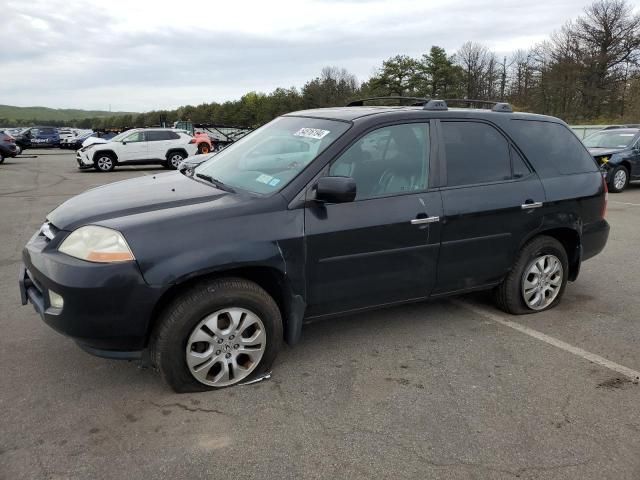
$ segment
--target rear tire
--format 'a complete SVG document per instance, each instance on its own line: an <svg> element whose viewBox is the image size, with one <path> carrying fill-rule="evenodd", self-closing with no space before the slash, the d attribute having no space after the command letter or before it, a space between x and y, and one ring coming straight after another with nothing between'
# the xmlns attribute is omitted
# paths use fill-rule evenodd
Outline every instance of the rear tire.
<svg viewBox="0 0 640 480"><path fill-rule="evenodd" d="M213 390L252 380L268 371L280 350L283 336L281 314L275 301L258 284L239 278L224 278L204 281L187 290L174 299L161 314L150 342L151 359L165 381L178 393ZM221 325L218 321L226 319L227 325ZM255 325L255 331L248 331L249 337L244 334ZM250 341L254 343L249 351ZM253 350L253 346L262 351Z"/></svg>
<svg viewBox="0 0 640 480"><path fill-rule="evenodd" d="M168 153L166 162L165 163L166 168L177 170L180 164L186 157L184 153L180 152L174 152L176 151Z"/></svg>
<svg viewBox="0 0 640 480"><path fill-rule="evenodd" d="M609 192L616 193L621 193L627 186L629 182L629 173L625 166L619 165L611 172L610 180L608 186Z"/></svg>
<svg viewBox="0 0 640 480"><path fill-rule="evenodd" d="M494 291L495 300L498 307L508 313L518 315L534 313L551 309L559 303L564 293L568 279L569 270L567 254L562 244L554 238L547 236L540 236L533 239L523 246L511 270L504 280ZM545 272L543 268L536 268L536 264L548 266L549 272ZM541 276L536 274L536 270L542 270ZM551 273L555 264L555 273ZM537 297L540 303L534 302Z"/></svg>
<svg viewBox="0 0 640 480"><path fill-rule="evenodd" d="M210 149L209 145L203 142L203 143L200 144L198 148L198 153L201 154L206 154L210 153L211 149Z"/></svg>

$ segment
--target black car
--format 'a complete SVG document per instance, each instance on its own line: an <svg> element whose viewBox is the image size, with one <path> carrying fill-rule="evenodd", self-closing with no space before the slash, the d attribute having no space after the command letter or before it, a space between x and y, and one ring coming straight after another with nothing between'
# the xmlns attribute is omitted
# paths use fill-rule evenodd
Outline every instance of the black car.
<svg viewBox="0 0 640 480"><path fill-rule="evenodd" d="M10 157L15 157L19 152L14 137L4 132L0 131L0 163L4 162L5 158Z"/></svg>
<svg viewBox="0 0 640 480"><path fill-rule="evenodd" d="M47 324L73 339L88 352L105 357L149 360L176 391L209 390L255 379L270 367L283 341L295 345L305 322L345 313L483 289L494 289L498 306L513 315L547 310L559 303L568 281L577 279L581 263L603 250L610 230L605 218L606 186L595 160L565 123L553 117L513 112L507 104L497 104L492 110L448 108L446 102L430 100L422 106L329 108L296 112L279 117L192 169L122 181L90 190L66 201L48 215L45 223L24 248L20 285L23 305L30 301Z"/></svg>
<svg viewBox="0 0 640 480"><path fill-rule="evenodd" d="M640 128L619 128L615 129L608 129L597 132L584 139L584 143L597 161L605 173L610 191L616 193L622 192L627 186L630 180L640 180Z"/></svg>

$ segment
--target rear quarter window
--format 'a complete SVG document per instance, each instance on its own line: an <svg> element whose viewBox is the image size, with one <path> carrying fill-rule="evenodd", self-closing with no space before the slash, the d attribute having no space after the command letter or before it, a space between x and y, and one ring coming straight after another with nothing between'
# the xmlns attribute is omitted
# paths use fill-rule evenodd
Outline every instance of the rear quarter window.
<svg viewBox="0 0 640 480"><path fill-rule="evenodd" d="M535 120L527 120L513 119L511 123L511 135L539 174L546 177L592 172L598 171L597 164L579 139L564 124Z"/></svg>

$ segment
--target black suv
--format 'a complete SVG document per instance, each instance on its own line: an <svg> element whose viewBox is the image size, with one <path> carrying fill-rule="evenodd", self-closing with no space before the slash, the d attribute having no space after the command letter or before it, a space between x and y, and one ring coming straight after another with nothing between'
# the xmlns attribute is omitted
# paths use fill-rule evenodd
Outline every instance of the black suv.
<svg viewBox="0 0 640 480"><path fill-rule="evenodd" d="M47 324L72 338L85 350L104 357L151 360L175 391L191 391L223 387L252 380L270 368L283 341L293 344L299 340L303 323L323 317L481 289L494 289L498 305L508 313L523 314L546 310L559 303L568 280L576 280L582 262L603 250L610 230L605 217L607 189L595 160L565 123L553 117L513 112L507 104L497 104L491 109L448 109L446 102L433 100L411 107L351 107L300 111L277 118L193 169L127 180L93 189L70 199L54 210L24 248L20 283L23 305L30 301Z"/></svg>
<svg viewBox="0 0 640 480"><path fill-rule="evenodd" d="M609 191L616 193L622 192L628 185L630 180L640 180L640 128L617 128L615 129L606 129L595 133L584 139L584 143L590 152L601 166L609 186Z"/></svg>

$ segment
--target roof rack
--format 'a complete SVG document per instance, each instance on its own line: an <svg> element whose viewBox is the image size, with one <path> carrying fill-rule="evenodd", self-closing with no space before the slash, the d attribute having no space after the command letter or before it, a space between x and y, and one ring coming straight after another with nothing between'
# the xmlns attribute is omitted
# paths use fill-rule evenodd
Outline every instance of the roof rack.
<svg viewBox="0 0 640 480"><path fill-rule="evenodd" d="M497 112L512 113L513 110L510 104L505 102L499 102L486 100L464 99L445 99L444 101L447 105L450 103L466 103L469 109L473 105L490 105L492 111Z"/></svg>
<svg viewBox="0 0 640 480"><path fill-rule="evenodd" d="M391 100L408 101L412 101L411 106L422 106L426 104L430 99L419 97L391 96L381 96L379 97L372 97L355 100L350 102L346 105L347 107L360 106L364 106L364 102L379 100Z"/></svg>

